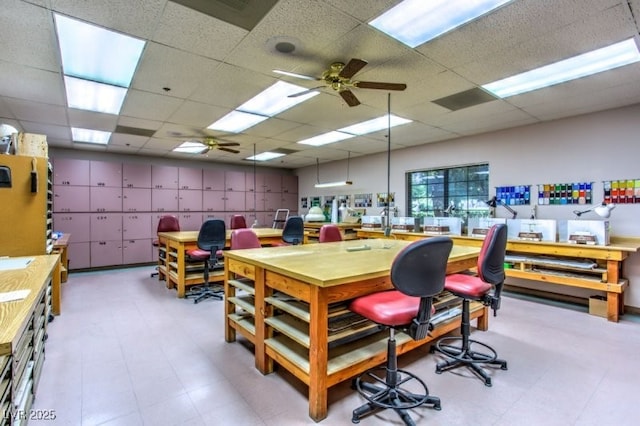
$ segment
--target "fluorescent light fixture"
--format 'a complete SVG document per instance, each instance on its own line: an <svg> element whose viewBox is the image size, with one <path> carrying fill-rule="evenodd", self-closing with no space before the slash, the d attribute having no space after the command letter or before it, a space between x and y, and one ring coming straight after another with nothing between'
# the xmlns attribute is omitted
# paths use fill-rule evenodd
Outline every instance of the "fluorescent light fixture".
<svg viewBox="0 0 640 426"><path fill-rule="evenodd" d="M106 84L66 76L64 77L68 107L73 108L111 114L119 114L121 108L125 97L127 93L127 89Z"/></svg>
<svg viewBox="0 0 640 426"><path fill-rule="evenodd" d="M473 20L511 1L507 0L405 0L373 20L369 24L412 48L424 43Z"/></svg>
<svg viewBox="0 0 640 426"><path fill-rule="evenodd" d="M546 87L616 68L640 61L640 54L636 40L633 38L602 48L532 70L481 86L486 90L499 97L504 98Z"/></svg>
<svg viewBox="0 0 640 426"><path fill-rule="evenodd" d="M287 154L281 153L271 152L267 151L256 155L251 156L246 158L246 160L257 161L266 161L284 156Z"/></svg>
<svg viewBox="0 0 640 426"><path fill-rule="evenodd" d="M185 141L180 145L172 150L173 152L186 153L197 154L202 152L206 147L202 143L189 141Z"/></svg>
<svg viewBox="0 0 640 426"><path fill-rule="evenodd" d="M305 75L279 70L274 69L273 72L279 74L298 78L303 79L314 81L318 81L318 79L317 78Z"/></svg>
<svg viewBox="0 0 640 426"><path fill-rule="evenodd" d="M111 132L101 131L89 129L79 128L72 127L72 138L74 142L81 142L97 144L107 144L111 135Z"/></svg>
<svg viewBox="0 0 640 426"><path fill-rule="evenodd" d="M381 117L370 120L339 129L337 131L358 135L362 135L385 129L387 129L389 125L392 127L412 122L412 120L405 119L391 114L391 119L389 122L389 115L385 115Z"/></svg>
<svg viewBox="0 0 640 426"><path fill-rule="evenodd" d="M282 81L279 81L274 84L240 106L235 110L239 111L252 113L272 117L286 110L319 94L319 92L311 92L295 97L288 97L288 96L308 90L306 88Z"/></svg>
<svg viewBox="0 0 640 426"><path fill-rule="evenodd" d="M302 140L297 142L298 144L302 144L314 146L319 146L328 144L351 138L355 137L355 135L345 133L337 131L332 131L314 137Z"/></svg>
<svg viewBox="0 0 640 426"><path fill-rule="evenodd" d="M60 15L54 14L59 43L64 74L72 76L128 88L145 45L144 41Z"/></svg>
<svg viewBox="0 0 640 426"><path fill-rule="evenodd" d="M338 182L318 183L317 183L313 186L316 188L321 188L334 187L352 185L352 181L338 181Z"/></svg>
<svg viewBox="0 0 640 426"><path fill-rule="evenodd" d="M207 127L209 129L234 133L239 133L269 118L269 117L234 110Z"/></svg>

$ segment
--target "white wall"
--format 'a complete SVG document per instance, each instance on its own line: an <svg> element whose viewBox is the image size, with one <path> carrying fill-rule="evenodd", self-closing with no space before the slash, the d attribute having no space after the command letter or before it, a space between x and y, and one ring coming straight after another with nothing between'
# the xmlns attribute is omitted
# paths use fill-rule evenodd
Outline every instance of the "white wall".
<svg viewBox="0 0 640 426"><path fill-rule="evenodd" d="M406 192L405 175L406 171L488 162L490 169L490 187L563 182L594 182L593 203L601 202L603 191L602 180L640 179L640 104L634 106L528 126L392 151L391 156L391 192L395 192L396 202L401 216L406 214ZM330 195L386 192L387 185L386 174L387 159L386 153L350 159L349 177L354 183L351 187L315 189L316 166L298 169L300 196ZM640 204L617 205L610 219L613 236L640 236ZM632 254L625 264L623 276L630 279L630 286L625 295L625 305L640 308L640 254ZM541 219L573 219L574 205L546 205L537 207L537 217ZM320 165L320 181L342 180L346 175L346 161ZM561 286L544 286L540 283L518 281L513 283L586 298L589 294L582 290ZM514 206L520 217L528 217L532 206ZM497 209L497 217L511 217L505 209ZM537 202L537 197L532 188L532 203Z"/></svg>

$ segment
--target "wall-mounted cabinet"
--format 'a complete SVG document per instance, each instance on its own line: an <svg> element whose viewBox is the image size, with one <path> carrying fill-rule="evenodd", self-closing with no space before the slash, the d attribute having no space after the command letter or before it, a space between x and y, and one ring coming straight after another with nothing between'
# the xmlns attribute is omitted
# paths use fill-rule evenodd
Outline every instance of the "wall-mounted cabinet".
<svg viewBox="0 0 640 426"><path fill-rule="evenodd" d="M113 187L122 188L122 164L118 163L99 161L90 161L90 186L105 187Z"/></svg>
<svg viewBox="0 0 640 426"><path fill-rule="evenodd" d="M179 179L178 175L179 171L177 167L169 166L152 165L152 172L151 176L152 180L152 188L161 189L178 189Z"/></svg>
<svg viewBox="0 0 640 426"><path fill-rule="evenodd" d="M122 165L122 188L151 188L151 165L143 164L126 163Z"/></svg>

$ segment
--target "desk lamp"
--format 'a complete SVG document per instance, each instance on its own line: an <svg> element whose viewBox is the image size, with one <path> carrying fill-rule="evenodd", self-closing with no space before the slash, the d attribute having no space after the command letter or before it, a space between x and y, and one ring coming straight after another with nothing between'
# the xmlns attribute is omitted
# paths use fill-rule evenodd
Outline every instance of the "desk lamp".
<svg viewBox="0 0 640 426"><path fill-rule="evenodd" d="M499 205L503 207L512 214L512 219L515 219L517 216L517 211L513 210L511 207L500 200L499 201L495 195L494 197L484 203L488 204L487 205L493 209L495 209L497 205Z"/></svg>
<svg viewBox="0 0 640 426"><path fill-rule="evenodd" d="M576 223L581 223L585 226L578 226L573 228L573 232L569 234L568 242L575 244L584 244L591 245L598 244L598 239L595 234L600 234L602 239L602 232L599 232L599 228L594 224L588 225L590 221L585 221ZM611 211L616 207L615 204L602 202L601 204L589 209L582 211L574 210L573 212L579 219L584 213L595 212L600 217L605 219L610 217ZM606 246L608 242L607 232L605 232L605 237L603 242ZM604 227L608 229L608 222L604 221ZM601 225L602 225L601 221L596 221Z"/></svg>
<svg viewBox="0 0 640 426"><path fill-rule="evenodd" d="M609 218L611 214L611 210L613 210L616 206L612 203L607 204L603 202L597 206L587 210L582 211L574 210L573 212L579 219L584 213L595 212L599 216L603 218Z"/></svg>

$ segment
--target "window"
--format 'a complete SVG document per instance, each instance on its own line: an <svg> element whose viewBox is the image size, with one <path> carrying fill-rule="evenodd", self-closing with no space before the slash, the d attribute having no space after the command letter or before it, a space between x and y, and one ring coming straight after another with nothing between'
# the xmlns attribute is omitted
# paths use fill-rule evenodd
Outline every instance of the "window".
<svg viewBox="0 0 640 426"><path fill-rule="evenodd" d="M489 198L489 164L478 164L468 166L407 172L408 201L407 210L412 217L435 217L448 215L462 218L464 223L471 217L487 217L489 213L489 206L485 203Z"/></svg>

